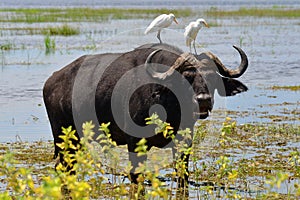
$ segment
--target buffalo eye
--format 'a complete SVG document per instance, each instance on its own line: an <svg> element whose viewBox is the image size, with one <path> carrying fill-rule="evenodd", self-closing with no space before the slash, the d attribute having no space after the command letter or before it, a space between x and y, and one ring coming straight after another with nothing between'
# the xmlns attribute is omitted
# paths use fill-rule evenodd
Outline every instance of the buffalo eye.
<svg viewBox="0 0 300 200"><path fill-rule="evenodd" d="M152 93L151 97L154 98L159 98L160 94L160 93L161 92L157 91L153 93Z"/></svg>
<svg viewBox="0 0 300 200"><path fill-rule="evenodd" d="M185 71L181 74L186 78L184 79L188 80L189 83L192 84L194 80L195 76L195 71L192 71L188 70L190 71Z"/></svg>

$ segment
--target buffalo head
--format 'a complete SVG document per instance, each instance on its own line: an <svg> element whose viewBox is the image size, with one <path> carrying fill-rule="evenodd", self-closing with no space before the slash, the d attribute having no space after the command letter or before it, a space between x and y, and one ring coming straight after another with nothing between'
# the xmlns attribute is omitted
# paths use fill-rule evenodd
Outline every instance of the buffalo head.
<svg viewBox="0 0 300 200"><path fill-rule="evenodd" d="M145 63L145 67L148 73L155 79L166 81L172 78L175 71L179 72L182 76L182 77L188 81L193 91L192 101L199 110L194 110L194 117L204 119L208 117L211 110L212 110L214 102L214 93L216 89L221 96L231 96L242 92L247 91L247 87L240 82L234 79L240 77L246 70L248 66L248 60L246 55L240 47L233 46L239 53L241 58L241 62L238 68L234 70L225 67L219 59L215 55L210 52L203 53L199 55L194 55L190 53L182 53L167 71L163 72L154 71L151 61L155 55L162 50L158 49L152 52L148 57Z"/></svg>

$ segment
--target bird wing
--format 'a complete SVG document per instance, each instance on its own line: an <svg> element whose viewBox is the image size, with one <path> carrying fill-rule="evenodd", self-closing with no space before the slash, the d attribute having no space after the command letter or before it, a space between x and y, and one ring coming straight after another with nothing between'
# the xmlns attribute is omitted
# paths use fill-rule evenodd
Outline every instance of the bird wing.
<svg viewBox="0 0 300 200"><path fill-rule="evenodd" d="M185 28L184 37L186 38L187 37L189 33L191 28L192 28L192 22L187 26Z"/></svg>
<svg viewBox="0 0 300 200"><path fill-rule="evenodd" d="M173 22L169 19L168 15L164 14L161 15L155 18L147 28L145 32L145 34L152 32L154 32L166 27L167 27Z"/></svg>
<svg viewBox="0 0 300 200"><path fill-rule="evenodd" d="M184 37L186 41L186 46L190 46L192 41L191 37L189 36L191 28L191 24L190 24L185 28Z"/></svg>
<svg viewBox="0 0 300 200"><path fill-rule="evenodd" d="M195 24L195 22L191 22L185 29L184 36L186 40L186 45L189 46L190 46L192 41L195 40L196 37L199 30L199 29Z"/></svg>

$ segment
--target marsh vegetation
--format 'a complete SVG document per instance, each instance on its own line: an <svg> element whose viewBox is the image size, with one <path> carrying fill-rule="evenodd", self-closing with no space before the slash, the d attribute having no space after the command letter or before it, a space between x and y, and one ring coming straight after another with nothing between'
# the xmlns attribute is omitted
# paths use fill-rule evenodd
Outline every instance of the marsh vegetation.
<svg viewBox="0 0 300 200"><path fill-rule="evenodd" d="M300 16L300 9L288 9L284 7L275 6L272 8L257 8L259 7L250 8L242 7L236 10L220 10L216 8L212 8L206 11L205 12L206 15L212 17L220 18L221 17L243 17L247 16L258 17L266 17L287 18L299 18Z"/></svg>
<svg viewBox="0 0 300 200"><path fill-rule="evenodd" d="M180 17L186 17L191 15L192 11L189 9L172 10L166 9L129 9L107 8L82 8L66 8L62 9L58 8L44 8L46 9L39 8L27 9L29 8L11 9L1 9L0 13L7 13L0 21L5 22L18 22L33 23L56 22L91 22L107 20L120 19L128 19L147 18L151 18L162 13L167 13L171 12Z"/></svg>
<svg viewBox="0 0 300 200"><path fill-rule="evenodd" d="M63 198L126 199L130 197L134 199L143 197L147 199L161 198L166 199L184 198L189 192L189 198L212 199L222 198L237 199L294 199L300 196L300 184L299 180L300 172L300 153L298 147L300 140L300 127L292 125L280 125L268 126L256 124L237 125L236 121L226 118L219 128L212 128L209 121L199 124L194 136L194 145L192 149L178 145L183 153L187 151L191 154L189 189L184 192L177 188L177 178L182 171L180 162L174 163L166 158L169 153L167 149L154 149L151 164L144 164L137 169L145 175L140 177L140 183L136 185L131 185L128 176L131 166L127 159L126 147L116 148L115 143L110 139L109 124L102 124L100 129L107 133L97 139L101 146L91 142L96 127L90 122L83 124L85 136L82 140L82 146L76 155L69 154L69 149L79 149L69 142L74 136L74 132L71 127L63 129L65 143L59 144L64 150L66 162L70 165L76 160L74 167L77 171L76 175L71 175L63 165L58 165L56 173L53 168L54 164L52 157L53 142L15 143L1 144L0 166L1 170L1 198L16 199L24 198L28 199ZM143 141L136 150L142 155L144 147L148 142ZM177 167L178 173L173 172L173 167Z"/></svg>

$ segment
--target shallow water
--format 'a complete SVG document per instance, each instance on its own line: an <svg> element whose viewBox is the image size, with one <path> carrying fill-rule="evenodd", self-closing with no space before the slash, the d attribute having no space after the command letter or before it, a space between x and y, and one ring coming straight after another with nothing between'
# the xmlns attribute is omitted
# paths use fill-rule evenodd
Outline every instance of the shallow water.
<svg viewBox="0 0 300 200"><path fill-rule="evenodd" d="M0 142L20 140L45 140L52 139L51 133L42 98L42 88L45 81L52 73L84 54L111 52L120 52L129 51L143 44L157 41L155 34L144 35L143 31L150 20L138 19L117 20L95 23L70 23L71 26L78 27L81 31L80 35L67 37L55 36L56 48L55 53L46 55L43 44L44 36L40 35L25 35L15 31L7 31L3 30L0 39L0 44L12 43L14 49L9 51L2 51L0 55L1 59L0 76L0 132ZM265 89L273 85L299 85L300 67L300 41L297 36L300 31L299 20L291 19L259 18L250 17L246 18L208 19L206 20L222 25L201 30L198 36L198 52L209 50L216 54L226 66L236 67L240 61L237 53L231 46L235 44L242 47L249 57L249 67L246 73L239 79L251 89L247 92L234 97L224 98L216 97L215 109L225 113L226 109L242 112L235 118L239 123L258 122L276 122L268 117L270 115L289 116L292 111L298 115L300 101L299 92L285 91L276 91ZM188 52L188 48L184 46L183 33L184 24L188 23L191 19L178 19L181 25L174 26L162 32L162 41L178 46ZM24 27L23 23L1 23L0 27ZM294 119L280 120L275 123L285 122L299 124L299 115ZM29 27L46 26L50 24L30 24Z"/></svg>

